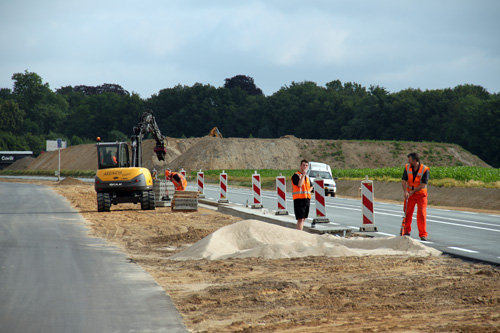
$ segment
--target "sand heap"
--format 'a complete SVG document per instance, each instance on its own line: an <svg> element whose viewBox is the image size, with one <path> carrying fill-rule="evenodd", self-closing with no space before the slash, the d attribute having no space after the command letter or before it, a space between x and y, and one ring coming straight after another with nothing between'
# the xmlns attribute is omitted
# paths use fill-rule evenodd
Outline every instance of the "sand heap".
<svg viewBox="0 0 500 333"><path fill-rule="evenodd" d="M426 246L408 237L368 238L342 238L331 235L318 235L279 226L255 220L244 220L220 229L177 254L169 258L176 260L192 260L205 259L214 260L232 258L261 257L267 259L274 259L313 256L327 256L331 257L350 256L384 255L435 256L441 255L440 251Z"/></svg>
<svg viewBox="0 0 500 333"><path fill-rule="evenodd" d="M83 185L86 183L78 179L76 179L72 177L69 176L65 178L58 183L56 184L59 185L70 185L68 186L75 185Z"/></svg>

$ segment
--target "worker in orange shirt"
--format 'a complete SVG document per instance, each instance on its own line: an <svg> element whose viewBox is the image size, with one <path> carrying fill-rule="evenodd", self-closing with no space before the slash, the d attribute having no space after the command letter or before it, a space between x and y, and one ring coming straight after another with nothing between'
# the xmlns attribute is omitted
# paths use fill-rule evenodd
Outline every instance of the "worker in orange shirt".
<svg viewBox="0 0 500 333"><path fill-rule="evenodd" d="M415 205L417 205L417 224L419 232L419 236L421 240L426 241L428 234L426 230L426 210L428 201L427 186L429 178L429 168L426 166L420 163L418 153L410 153L408 156L408 162L405 167L402 179L402 185L404 192L406 218L405 216L403 235L410 235L411 229L412 216L414 211Z"/></svg>
<svg viewBox="0 0 500 333"><path fill-rule="evenodd" d="M176 191L183 191L186 189L187 185L187 181L184 176L180 173L173 172L168 169L165 172L165 174L166 180L170 181L174 184Z"/></svg>
<svg viewBox="0 0 500 333"><path fill-rule="evenodd" d="M311 192L311 183L309 178L307 175L307 171L309 167L309 162L305 159L301 161L300 171L298 171L291 177L292 183L292 194L294 206L294 211L297 221L297 230L303 230L304 222L308 218L310 206Z"/></svg>

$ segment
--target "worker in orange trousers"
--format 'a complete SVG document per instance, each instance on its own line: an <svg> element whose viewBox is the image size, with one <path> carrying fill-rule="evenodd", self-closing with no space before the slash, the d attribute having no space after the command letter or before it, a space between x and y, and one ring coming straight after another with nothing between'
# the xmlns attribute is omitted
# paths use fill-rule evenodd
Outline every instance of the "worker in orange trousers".
<svg viewBox="0 0 500 333"><path fill-rule="evenodd" d="M420 163L419 156L417 153L410 153L408 156L408 163L406 164L402 179L402 186L404 191L405 207L404 207L406 214L404 226L403 235L410 235L411 231L412 216L413 216L415 205L417 206L417 224L419 232L419 236L421 240L426 241L428 236L426 229L426 221L428 197L427 189L427 185L429 178L429 168L426 166Z"/></svg>

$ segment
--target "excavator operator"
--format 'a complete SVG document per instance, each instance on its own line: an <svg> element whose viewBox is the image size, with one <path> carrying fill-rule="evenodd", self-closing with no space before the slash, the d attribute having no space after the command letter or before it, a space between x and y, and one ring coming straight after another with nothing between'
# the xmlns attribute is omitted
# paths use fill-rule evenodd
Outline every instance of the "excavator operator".
<svg viewBox="0 0 500 333"><path fill-rule="evenodd" d="M187 185L187 181L184 176L180 173L173 172L168 169L165 172L165 174L166 180L170 181L174 184L176 191L183 191L186 189Z"/></svg>

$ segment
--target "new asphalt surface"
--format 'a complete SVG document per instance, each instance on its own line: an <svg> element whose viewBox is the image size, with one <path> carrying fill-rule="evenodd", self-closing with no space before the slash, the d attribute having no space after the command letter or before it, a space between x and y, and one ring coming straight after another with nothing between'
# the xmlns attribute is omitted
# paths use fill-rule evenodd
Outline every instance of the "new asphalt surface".
<svg viewBox="0 0 500 333"><path fill-rule="evenodd" d="M140 266L129 261L125 255L102 239L89 236L85 220L74 210L64 198L56 194L48 187L29 184L0 182L0 332L52 332L187 332L179 313L166 293Z"/></svg>

